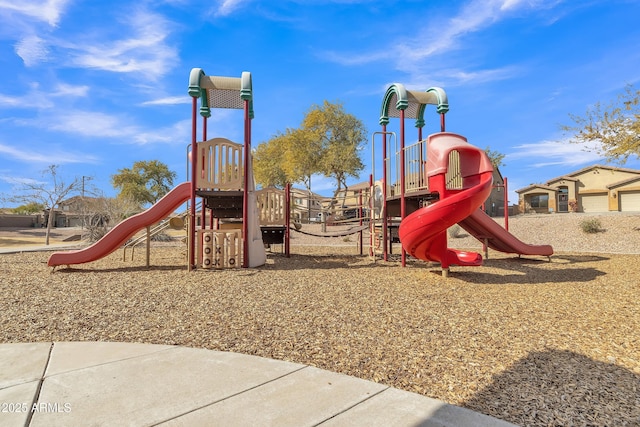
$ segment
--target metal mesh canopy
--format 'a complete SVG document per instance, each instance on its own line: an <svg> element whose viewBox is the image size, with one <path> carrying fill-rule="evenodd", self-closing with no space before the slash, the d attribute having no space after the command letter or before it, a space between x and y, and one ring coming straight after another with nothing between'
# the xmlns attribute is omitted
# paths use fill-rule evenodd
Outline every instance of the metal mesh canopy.
<svg viewBox="0 0 640 427"><path fill-rule="evenodd" d="M420 108L421 106L430 104L433 105L439 105L439 100L435 93L429 92L412 91L406 90L408 105L405 111L405 118L414 119L419 118ZM389 105L393 107L388 109L388 117L399 118L400 116L400 110L395 108L398 102L398 94L394 92L391 97Z"/></svg>
<svg viewBox="0 0 640 427"><path fill-rule="evenodd" d="M239 91L226 90L222 89L209 89L207 91L208 105L212 108L243 109L243 101L239 95Z"/></svg>
<svg viewBox="0 0 640 427"><path fill-rule="evenodd" d="M448 110L448 104L446 94L441 88L431 88L426 91L416 91L406 90L403 84L397 83L393 83L387 90L384 97L381 110L380 123L384 124L388 123L389 118L399 118L401 115L400 111L404 110L404 117L410 119L416 119L416 126L420 127L424 125L424 113L426 105L432 105L436 106L436 111L440 114L445 114Z"/></svg>
<svg viewBox="0 0 640 427"><path fill-rule="evenodd" d="M397 93L393 93L389 104L389 105L393 107L388 109L388 117L393 118L400 118L400 110L395 108L398 101L398 97ZM410 102L405 110L405 118L416 119L418 115L420 104L415 102Z"/></svg>
<svg viewBox="0 0 640 427"><path fill-rule="evenodd" d="M209 108L243 109L243 101L241 97L241 78L208 76L203 76L200 82L203 89L206 89L208 104Z"/></svg>

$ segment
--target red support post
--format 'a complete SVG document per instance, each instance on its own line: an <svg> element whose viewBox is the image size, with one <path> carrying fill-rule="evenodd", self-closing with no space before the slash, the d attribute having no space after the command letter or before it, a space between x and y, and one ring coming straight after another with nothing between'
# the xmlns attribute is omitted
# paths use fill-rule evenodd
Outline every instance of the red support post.
<svg viewBox="0 0 640 427"><path fill-rule="evenodd" d="M290 257L290 215L291 205L290 201L291 197L291 184L287 183L285 187L285 198L284 203L285 219L284 223L285 227L284 234L285 232L284 241L284 247L286 258Z"/></svg>
<svg viewBox="0 0 640 427"><path fill-rule="evenodd" d="M369 256L374 256L375 234L375 222L373 217L375 208L374 204L375 200L374 201L375 190L373 178L373 174L370 174L369 179L369 215L369 228L370 234Z"/></svg>
<svg viewBox="0 0 640 427"><path fill-rule="evenodd" d="M201 220L202 228L205 229L206 227L207 211L204 205L204 203L202 203L201 211L201 215L202 219ZM202 132L202 141L207 141L207 116L203 117ZM213 217L214 216L210 215L209 223L210 229L213 229Z"/></svg>
<svg viewBox="0 0 640 427"><path fill-rule="evenodd" d="M188 269L190 270L195 269L195 252L196 244L195 240L196 234L195 224L196 218L196 192L198 147L197 146L197 97L192 97L192 131L191 154L191 188L189 224L189 264Z"/></svg>
<svg viewBox="0 0 640 427"><path fill-rule="evenodd" d="M405 111L403 108L400 112L400 176L401 198L400 210L401 220L405 218L406 212L405 185L406 182L405 177ZM406 252L403 246L402 248L401 255L401 263L402 267L406 267Z"/></svg>
<svg viewBox="0 0 640 427"><path fill-rule="evenodd" d="M504 194L504 218L505 230L508 231L509 229L508 219L509 215L508 196L508 189L507 178L505 177L503 178Z"/></svg>
<svg viewBox="0 0 640 427"><path fill-rule="evenodd" d="M387 166L390 159L387 158L387 130L386 125L383 125L382 130L383 141L382 145L383 157L382 155L383 163L382 202L382 235L383 257L384 261L388 261L388 228L387 205L387 187L388 183Z"/></svg>
<svg viewBox="0 0 640 427"><path fill-rule="evenodd" d="M359 225L362 226L363 224L363 191L361 188L359 196ZM360 256L361 255L363 255L363 230L360 230L359 235Z"/></svg>

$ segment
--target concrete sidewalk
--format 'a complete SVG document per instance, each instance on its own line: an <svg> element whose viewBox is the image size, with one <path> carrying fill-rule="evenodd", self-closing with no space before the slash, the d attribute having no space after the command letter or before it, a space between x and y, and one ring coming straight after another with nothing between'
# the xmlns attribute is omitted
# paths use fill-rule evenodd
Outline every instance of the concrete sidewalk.
<svg viewBox="0 0 640 427"><path fill-rule="evenodd" d="M394 389L384 385L304 365L233 353L164 345L98 342L31 343L0 344L0 425L5 426L218 426L441 426L474 427L485 426L506 427L512 424L416 394Z"/></svg>

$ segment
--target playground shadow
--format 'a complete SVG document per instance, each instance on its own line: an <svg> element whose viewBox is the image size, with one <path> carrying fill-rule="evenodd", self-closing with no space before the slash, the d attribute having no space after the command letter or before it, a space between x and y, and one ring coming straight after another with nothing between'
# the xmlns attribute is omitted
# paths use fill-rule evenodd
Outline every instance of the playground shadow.
<svg viewBox="0 0 640 427"><path fill-rule="evenodd" d="M452 267L448 277L454 277L470 283L486 284L510 283L519 284L565 283L588 282L594 280L598 277L608 274L593 266L562 268L562 265L570 265L584 263L595 263L608 260L606 257L585 255L564 255L555 257L556 261L552 267L548 269L550 261L537 258L506 258L485 260L484 265L487 269L480 269L460 267ZM493 269L501 270L498 272L490 271ZM439 269L433 272L440 273Z"/></svg>
<svg viewBox="0 0 640 427"><path fill-rule="evenodd" d="M575 263L592 262L596 262L609 260L610 258L599 255L581 254L577 255L571 254L556 254L558 255L553 255L553 259L558 260L564 261L571 264Z"/></svg>
<svg viewBox="0 0 640 427"><path fill-rule="evenodd" d="M298 254L292 254L288 258L284 255L279 254L273 257L274 263L259 268L264 269L289 270L303 270L307 269L322 270L345 269L377 268L384 267L389 268L389 264L375 263L371 262L366 255L347 255L343 254L337 255L320 255Z"/></svg>
<svg viewBox="0 0 640 427"><path fill-rule="evenodd" d="M88 265L82 268L76 267L56 267L54 271L55 274L72 273L76 274L79 273L99 273L132 272L143 272L158 271L162 272L179 271L181 270L187 272L187 267L184 265L153 265L148 267L144 266L124 266L109 268L91 268Z"/></svg>
<svg viewBox="0 0 640 427"><path fill-rule="evenodd" d="M492 383L477 393L462 405L468 408L480 412L520 425L590 425L607 426L640 425L640 375L612 363L601 362L571 351L550 349L530 353L501 374L494 376Z"/></svg>

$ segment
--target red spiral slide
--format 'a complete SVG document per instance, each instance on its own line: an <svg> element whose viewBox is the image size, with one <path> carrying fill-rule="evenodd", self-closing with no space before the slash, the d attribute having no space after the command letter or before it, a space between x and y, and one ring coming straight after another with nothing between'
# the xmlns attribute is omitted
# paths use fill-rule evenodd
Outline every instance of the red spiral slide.
<svg viewBox="0 0 640 427"><path fill-rule="evenodd" d="M130 238L140 230L159 221L169 215L190 198L190 182L185 182L175 187L155 204L145 211L130 217L119 223L99 240L92 245L82 249L62 252L55 252L49 257L48 266L70 265L90 262L105 257L120 247Z"/></svg>
<svg viewBox="0 0 640 427"><path fill-rule="evenodd" d="M551 255L553 251L552 247L547 245L529 245L522 242L499 225L478 208L491 193L493 168L489 159L484 152L468 143L464 137L449 133L440 133L429 136L427 167L430 191L439 193L439 200L412 213L402 220L399 229L399 235L403 248L412 256L422 260L440 262L444 270L451 265L465 265L476 266L482 264L482 257L479 253L455 250L447 247L447 229L457 223L472 235L482 241L486 241L490 248L504 252L531 255ZM462 187L454 190L447 189L446 177L449 166L449 154L454 150L458 152Z"/></svg>

